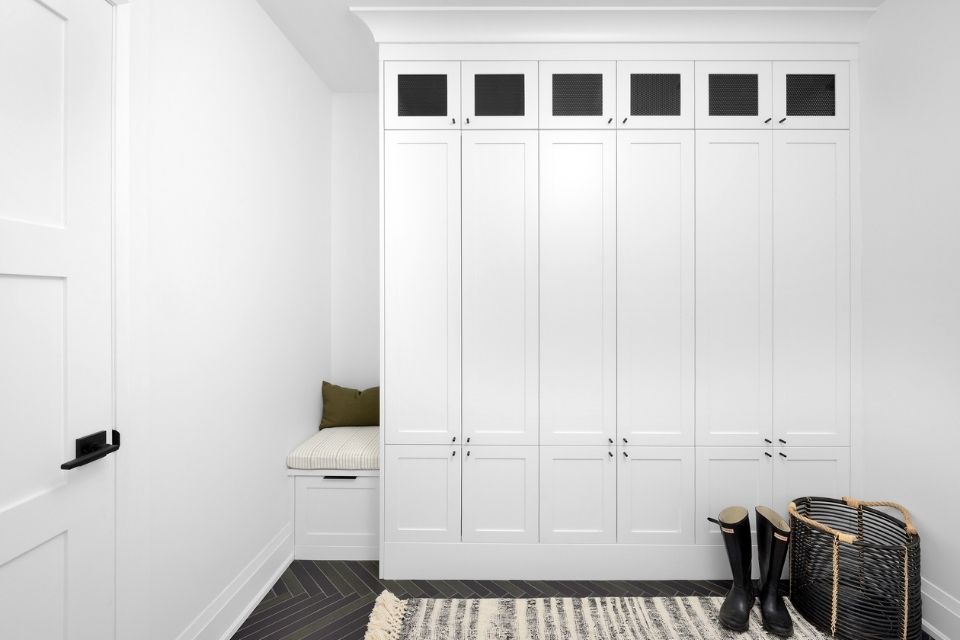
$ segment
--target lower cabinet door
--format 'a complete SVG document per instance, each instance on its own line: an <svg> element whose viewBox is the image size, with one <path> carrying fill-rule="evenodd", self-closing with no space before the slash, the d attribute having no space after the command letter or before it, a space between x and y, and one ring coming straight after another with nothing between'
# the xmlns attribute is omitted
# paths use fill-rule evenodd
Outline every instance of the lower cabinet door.
<svg viewBox="0 0 960 640"><path fill-rule="evenodd" d="M695 464L693 447L655 447L619 446L617 491L618 499L617 521L618 525L618 542L640 544L693 544L695 540L694 524L695 508Z"/></svg>
<svg viewBox="0 0 960 640"><path fill-rule="evenodd" d="M539 465L538 446L463 446L464 456L462 462L463 501L462 516L463 541L490 543L536 543L538 539L538 519Z"/></svg>
<svg viewBox="0 0 960 640"><path fill-rule="evenodd" d="M850 487L850 453L848 447L785 447L779 448L773 462L774 508L786 518L788 502L800 497L812 496L838 498L849 495Z"/></svg>
<svg viewBox="0 0 960 640"><path fill-rule="evenodd" d="M541 446L540 451L540 538L542 543L613 543L616 539L616 447L594 446Z"/></svg>
<svg viewBox="0 0 960 640"><path fill-rule="evenodd" d="M387 445L385 449L384 471L385 505L385 539L390 542L460 542L461 496L461 447L453 445Z"/></svg>
<svg viewBox="0 0 960 640"><path fill-rule="evenodd" d="M755 532L754 508L758 505L770 506L773 498L772 482L773 450L768 447L697 447L696 474L697 544L723 545L719 528L714 524L707 522L707 517L716 518L720 511L729 506L743 506L750 514L751 530Z"/></svg>

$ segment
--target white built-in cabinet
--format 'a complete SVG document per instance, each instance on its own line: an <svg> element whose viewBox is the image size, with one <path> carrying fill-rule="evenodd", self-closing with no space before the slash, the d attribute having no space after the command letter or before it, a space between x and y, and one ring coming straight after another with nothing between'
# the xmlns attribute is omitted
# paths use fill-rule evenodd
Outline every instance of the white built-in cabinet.
<svg viewBox="0 0 960 640"><path fill-rule="evenodd" d="M612 444L616 435L616 241L616 132L588 131L541 131L540 138L540 443L547 445L595 445Z"/></svg>
<svg viewBox="0 0 960 640"><path fill-rule="evenodd" d="M496 558L505 549L586 544L673 549L721 544L718 528L705 520L727 506L765 504L784 514L788 501L802 495L841 496L850 490L851 360L851 185L849 63L845 61L503 60L385 62L383 69L383 279L384 553L420 553L418 544L465 543Z"/></svg>
<svg viewBox="0 0 960 640"><path fill-rule="evenodd" d="M465 131L462 136L463 205L462 210L462 412L463 435L465 444L537 445L539 437L539 344L538 149L537 131Z"/></svg>
<svg viewBox="0 0 960 640"><path fill-rule="evenodd" d="M383 371L385 416L389 416L385 436L387 444L457 442L460 435L461 408L460 281L461 216L460 211L460 131L387 131L384 144L384 199L389 203L384 213L384 346L388 353Z"/></svg>
<svg viewBox="0 0 960 640"><path fill-rule="evenodd" d="M616 541L617 503L616 498L617 476L616 447L592 446L540 446L540 541L544 543L611 543Z"/></svg>

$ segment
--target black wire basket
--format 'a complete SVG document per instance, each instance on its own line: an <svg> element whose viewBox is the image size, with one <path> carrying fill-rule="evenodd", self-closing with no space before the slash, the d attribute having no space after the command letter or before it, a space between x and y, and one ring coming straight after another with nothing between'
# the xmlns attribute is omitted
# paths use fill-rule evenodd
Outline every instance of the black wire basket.
<svg viewBox="0 0 960 640"><path fill-rule="evenodd" d="M864 502L850 498L836 499L817 497L803 497L791 502L788 509L791 518L792 546L790 569L790 598L794 607L803 617L820 630L843 640L920 640L922 636L920 538L908 512L903 506L892 502ZM881 511L875 507L888 507L899 510L902 520Z"/></svg>

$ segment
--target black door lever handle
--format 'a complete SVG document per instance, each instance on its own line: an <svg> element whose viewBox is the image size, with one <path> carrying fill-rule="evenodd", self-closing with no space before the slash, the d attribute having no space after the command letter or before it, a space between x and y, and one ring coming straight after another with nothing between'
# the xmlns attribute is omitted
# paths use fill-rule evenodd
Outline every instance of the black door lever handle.
<svg viewBox="0 0 960 640"><path fill-rule="evenodd" d="M112 444L106 444L106 431L101 431L76 440L76 457L72 460L66 462L61 465L61 469L68 470L83 466L106 456L120 449L120 433L116 430L112 430Z"/></svg>

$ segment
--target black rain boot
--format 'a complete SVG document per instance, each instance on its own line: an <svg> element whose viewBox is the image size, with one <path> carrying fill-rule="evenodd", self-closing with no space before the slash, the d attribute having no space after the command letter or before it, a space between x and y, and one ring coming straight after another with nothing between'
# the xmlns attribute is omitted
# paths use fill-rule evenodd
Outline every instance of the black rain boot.
<svg viewBox="0 0 960 640"><path fill-rule="evenodd" d="M759 596L764 629L780 637L790 637L793 633L793 625L791 617L779 593L779 584L790 541L790 526L779 514L767 507L756 506L758 556L760 571L760 581Z"/></svg>
<svg viewBox="0 0 960 640"><path fill-rule="evenodd" d="M754 593L751 579L752 565L752 549L750 525L747 509L740 507L729 507L720 512L718 519L708 518L712 522L719 525L731 568L733 579L733 583L721 607L719 614L719 621L723 627L736 632L748 631L750 613L754 603Z"/></svg>

